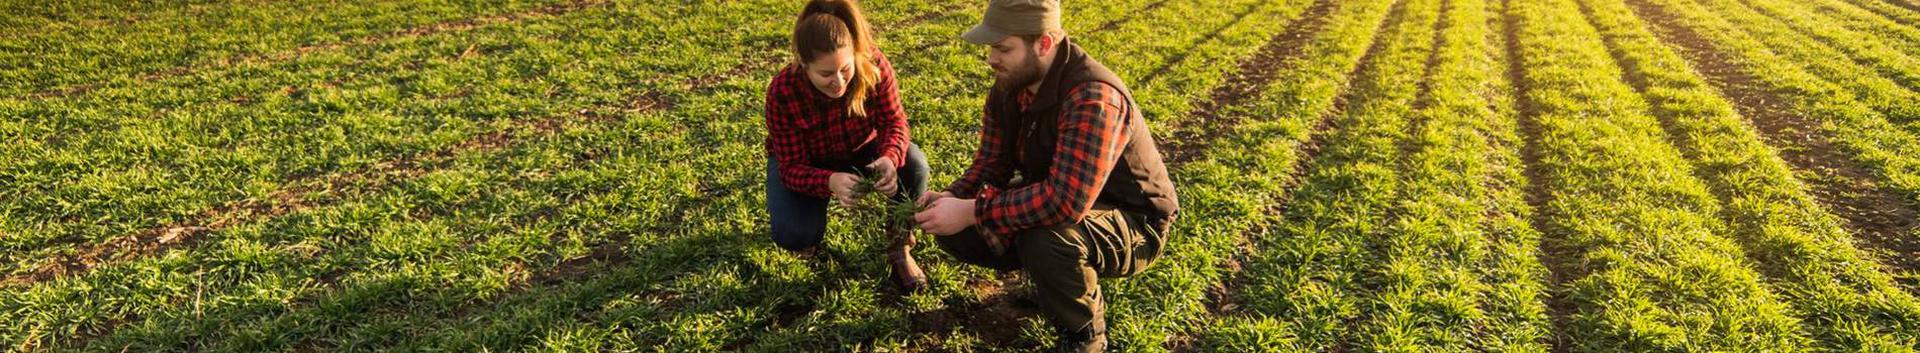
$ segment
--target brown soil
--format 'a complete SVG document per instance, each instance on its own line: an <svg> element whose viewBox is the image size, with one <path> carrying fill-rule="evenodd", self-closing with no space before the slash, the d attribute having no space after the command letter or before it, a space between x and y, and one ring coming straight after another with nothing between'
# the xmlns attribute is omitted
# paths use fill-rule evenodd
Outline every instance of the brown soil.
<svg viewBox="0 0 1920 353"><path fill-rule="evenodd" d="M1547 204L1551 198L1541 162L1540 139L1543 133L1538 121L1540 107L1527 95L1534 89L1527 80L1519 38L1520 17L1513 10L1513 0L1504 0L1503 5L1504 26L1503 33L1506 47L1507 77L1515 89L1517 116L1523 140L1521 155L1524 168L1523 174L1527 180L1526 200L1534 212L1530 224L1544 236L1539 246L1539 260L1549 272L1550 288L1546 301L1553 328L1550 343L1554 352L1569 352L1573 343L1568 336L1570 321L1576 310L1568 299L1566 287L1572 280L1585 275L1574 263L1578 257L1577 252L1548 240L1563 231L1550 225Z"/></svg>
<svg viewBox="0 0 1920 353"><path fill-rule="evenodd" d="M998 279L970 279L967 286L978 300L951 302L942 309L912 315L909 330L914 334L918 347L937 347L939 341L945 339L949 329L957 329L985 342L1016 342L1020 337L1021 331L1026 325L1021 319L1039 314L1021 295L1024 282L1019 274L1012 272L1002 272Z"/></svg>
<svg viewBox="0 0 1920 353"><path fill-rule="evenodd" d="M1180 126L1171 131L1169 137L1161 142L1167 145L1165 150L1169 164L1176 167L1200 157L1212 142L1229 132L1229 128L1240 123L1241 117L1224 116L1222 110L1228 107L1242 105L1257 97L1270 85L1278 73L1288 68L1303 54L1301 50L1324 25L1334 5L1332 1L1320 0L1302 14L1301 18L1289 24L1286 30L1273 36L1256 54L1240 62L1235 73L1229 74L1225 83L1215 88L1210 94L1210 99L1194 109L1191 126Z"/></svg>

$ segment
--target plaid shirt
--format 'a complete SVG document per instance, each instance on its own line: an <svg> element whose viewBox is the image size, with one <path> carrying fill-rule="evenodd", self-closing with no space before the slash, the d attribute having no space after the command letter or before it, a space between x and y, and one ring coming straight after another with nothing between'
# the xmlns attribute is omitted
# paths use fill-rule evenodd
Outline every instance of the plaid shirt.
<svg viewBox="0 0 1920 353"><path fill-rule="evenodd" d="M1023 176L1028 179L1045 178L1027 186L1003 190L996 190L991 184L1005 184L1013 175L1017 156L1003 156L1001 134L992 114L984 114L980 148L976 152L974 162L962 176L946 189L958 198L977 198L976 216L986 239L996 252L1004 252L1012 234L1018 231L1079 221L1094 203L1129 139L1126 101L1112 85L1092 81L1069 90L1057 123L1058 137L1049 176ZM1018 102L1023 109L1031 104L1034 94L1023 91L1018 96Z"/></svg>
<svg viewBox="0 0 1920 353"><path fill-rule="evenodd" d="M824 198L832 196L826 182L833 171L811 165L821 158L846 158L871 143L879 143L880 156L889 158L896 168L904 166L909 134L908 122L900 103L893 69L887 59L876 50L871 58L878 69L878 80L869 92L865 105L868 115L865 119L846 116L846 97L830 98L816 89L808 79L803 64L790 64L772 79L767 91L765 115L768 132L765 145L768 154L777 164L781 183L788 189L803 194Z"/></svg>

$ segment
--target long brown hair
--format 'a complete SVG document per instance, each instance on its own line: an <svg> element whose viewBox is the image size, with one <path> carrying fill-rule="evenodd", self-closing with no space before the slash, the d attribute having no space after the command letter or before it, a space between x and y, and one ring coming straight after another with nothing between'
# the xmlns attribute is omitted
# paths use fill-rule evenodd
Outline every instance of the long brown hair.
<svg viewBox="0 0 1920 353"><path fill-rule="evenodd" d="M848 104L847 111L850 116L866 117L864 102L878 78L878 67L872 63L872 52L875 47L871 29L855 0L811 0L806 4L797 21L793 35L793 50L797 64L803 66L820 55L832 53L842 48L851 48L855 57L853 78L849 81Z"/></svg>

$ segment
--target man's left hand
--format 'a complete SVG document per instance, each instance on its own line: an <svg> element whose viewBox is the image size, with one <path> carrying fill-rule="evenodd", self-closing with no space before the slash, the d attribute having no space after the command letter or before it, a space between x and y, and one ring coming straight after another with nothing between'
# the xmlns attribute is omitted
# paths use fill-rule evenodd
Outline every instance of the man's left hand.
<svg viewBox="0 0 1920 353"><path fill-rule="evenodd" d="M915 220L924 231L942 236L958 234L968 228L978 224L975 214L975 199L963 199L947 197L933 201L931 206L915 215Z"/></svg>

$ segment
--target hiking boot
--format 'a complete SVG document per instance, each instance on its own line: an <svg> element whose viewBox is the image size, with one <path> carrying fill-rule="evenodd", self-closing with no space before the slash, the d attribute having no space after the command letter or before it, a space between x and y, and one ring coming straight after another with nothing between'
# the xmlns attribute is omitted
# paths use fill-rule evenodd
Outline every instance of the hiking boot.
<svg viewBox="0 0 1920 353"><path fill-rule="evenodd" d="M905 292L921 292L927 288L927 278L910 253L917 241L913 234L911 229L904 226L897 225L888 227L887 235L891 240L886 256L895 284Z"/></svg>
<svg viewBox="0 0 1920 353"><path fill-rule="evenodd" d="M1093 321L1081 328L1069 330L1060 330L1060 340L1056 348L1059 352L1081 353L1096 352L1104 352L1107 347L1106 327L1103 317L1096 317Z"/></svg>

